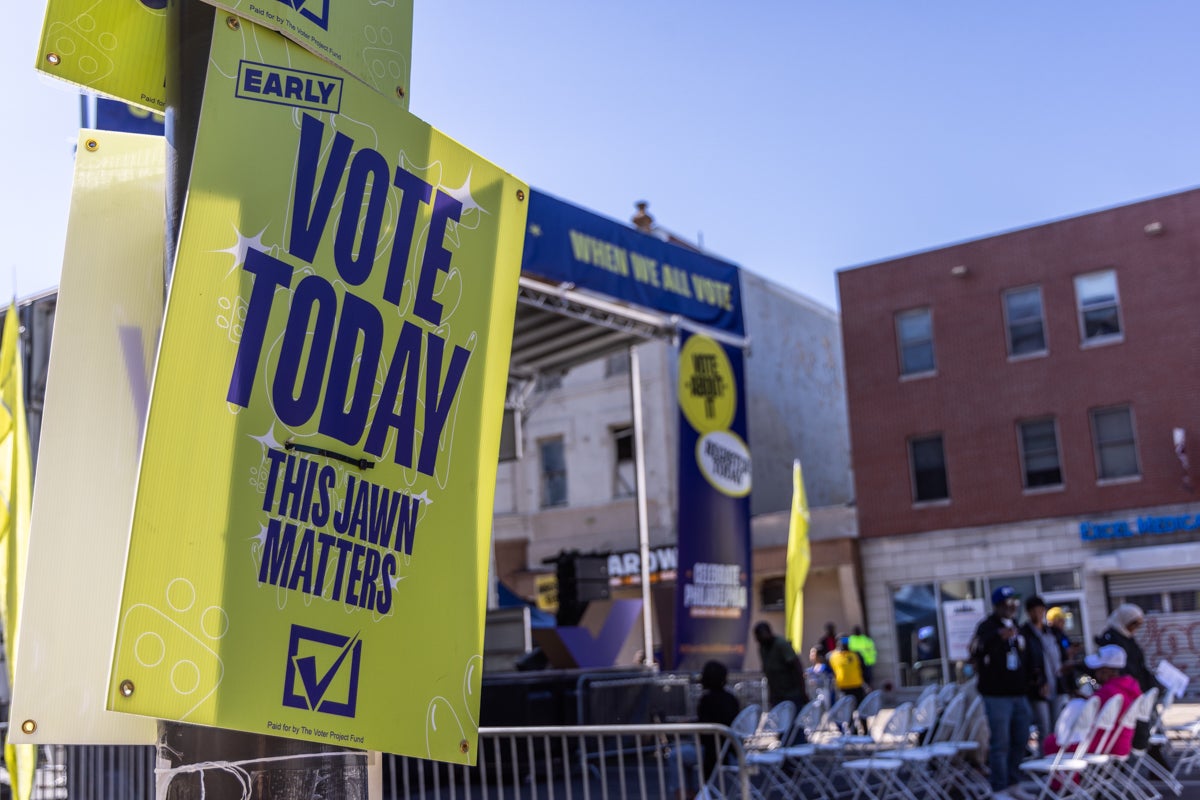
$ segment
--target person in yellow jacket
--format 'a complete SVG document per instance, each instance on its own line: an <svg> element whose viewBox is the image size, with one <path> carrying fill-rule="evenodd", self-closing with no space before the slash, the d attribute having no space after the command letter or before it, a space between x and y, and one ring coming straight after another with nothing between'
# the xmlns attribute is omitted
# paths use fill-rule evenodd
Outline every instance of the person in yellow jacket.
<svg viewBox="0 0 1200 800"><path fill-rule="evenodd" d="M861 626L854 626L852 634L849 638L848 646L851 651L857 653L862 661L864 682L868 685L873 685L873 667L876 662L877 656L875 643L869 636L865 634Z"/></svg>
<svg viewBox="0 0 1200 800"><path fill-rule="evenodd" d="M858 702L862 701L866 693L864 684L863 663L859 655L848 648L848 637L842 636L837 639L836 648L828 657L828 663L834 675L837 692L854 696Z"/></svg>

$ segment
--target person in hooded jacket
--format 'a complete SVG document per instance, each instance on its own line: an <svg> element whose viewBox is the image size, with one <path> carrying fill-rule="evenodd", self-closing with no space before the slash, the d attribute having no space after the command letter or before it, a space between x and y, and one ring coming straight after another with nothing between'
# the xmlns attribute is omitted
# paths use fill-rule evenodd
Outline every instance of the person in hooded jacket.
<svg viewBox="0 0 1200 800"><path fill-rule="evenodd" d="M1095 640L1099 646L1114 645L1121 647L1126 653L1126 664L1121 673L1130 676L1136 681L1142 693L1157 687L1161 695L1163 689L1147 665L1144 653L1134 637L1144 621L1144 613L1140 607L1130 602L1117 607L1108 618L1105 629ZM1149 742L1150 732L1150 721L1138 721L1133 738L1133 747L1140 750L1146 749ZM1162 756L1155 748L1150 754L1161 762Z"/></svg>

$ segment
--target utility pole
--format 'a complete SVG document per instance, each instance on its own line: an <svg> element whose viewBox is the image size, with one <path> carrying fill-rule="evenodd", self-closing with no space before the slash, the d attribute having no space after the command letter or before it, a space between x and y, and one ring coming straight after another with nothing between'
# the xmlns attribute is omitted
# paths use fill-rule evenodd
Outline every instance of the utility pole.
<svg viewBox="0 0 1200 800"><path fill-rule="evenodd" d="M306 800L319 796L325 800L368 800L368 753L329 745L185 724L171 721L159 721L156 800ZM169 0L165 111L167 159L165 286L169 289L196 140L216 9L198 0Z"/></svg>

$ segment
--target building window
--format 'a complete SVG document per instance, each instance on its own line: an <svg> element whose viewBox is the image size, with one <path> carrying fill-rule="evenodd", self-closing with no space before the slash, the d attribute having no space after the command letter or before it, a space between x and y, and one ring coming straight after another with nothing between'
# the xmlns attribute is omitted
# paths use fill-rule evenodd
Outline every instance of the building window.
<svg viewBox="0 0 1200 800"><path fill-rule="evenodd" d="M537 373L535 381L535 392L541 393L558 389L562 387L564 373L560 372L544 373Z"/></svg>
<svg viewBox="0 0 1200 800"><path fill-rule="evenodd" d="M1187 613L1200 611L1200 591L1191 590L1189 591L1179 591L1171 592L1168 597L1170 604L1170 609L1172 613Z"/></svg>
<svg viewBox="0 0 1200 800"><path fill-rule="evenodd" d="M1004 308L1007 330L1009 356L1021 356L1043 354L1047 351L1046 343L1041 288L1035 286L1007 291L1004 296Z"/></svg>
<svg viewBox="0 0 1200 800"><path fill-rule="evenodd" d="M895 628L897 649L896 659L901 686L915 686L942 682L941 642L938 633L938 603L934 584L907 584L892 589L893 619Z"/></svg>
<svg viewBox="0 0 1200 800"><path fill-rule="evenodd" d="M1081 588L1080 578L1078 569L1049 572L1042 572L1039 576L1041 588L1041 592L1046 593L1052 592L1075 591Z"/></svg>
<svg viewBox="0 0 1200 800"><path fill-rule="evenodd" d="M1115 270L1105 270L1075 277L1075 285L1082 343L1087 344L1117 340L1121 339L1121 326L1119 300L1116 274Z"/></svg>
<svg viewBox="0 0 1200 800"><path fill-rule="evenodd" d="M928 307L901 312L896 315L895 319L900 361L901 375L906 376L932 373L935 369L931 312Z"/></svg>
<svg viewBox="0 0 1200 800"><path fill-rule="evenodd" d="M942 438L941 434L909 440L909 444L913 483L914 502L922 502L944 500L949 497L947 477Z"/></svg>
<svg viewBox="0 0 1200 800"><path fill-rule="evenodd" d="M1162 592L1128 595L1121 597L1115 599L1121 603L1128 603L1138 605L1146 614L1157 613L1163 613L1165 609Z"/></svg>
<svg viewBox="0 0 1200 800"><path fill-rule="evenodd" d="M1018 422L1020 451L1022 460L1024 484L1025 488L1033 488L1062 485L1062 479L1055 421L1051 419Z"/></svg>
<svg viewBox="0 0 1200 800"><path fill-rule="evenodd" d="M614 465L614 498L633 497L636 493L635 449L633 431L631 425L612 429L612 438L615 456Z"/></svg>
<svg viewBox="0 0 1200 800"><path fill-rule="evenodd" d="M630 373L630 354L627 349L612 353L605 358L605 377L612 377L618 375L624 375Z"/></svg>
<svg viewBox="0 0 1200 800"><path fill-rule="evenodd" d="M541 507L564 506L567 502L567 479L563 438L557 437L539 442L539 449L541 468Z"/></svg>
<svg viewBox="0 0 1200 800"><path fill-rule="evenodd" d="M760 611L784 611L786 607L786 576L781 576L764 578L760 587Z"/></svg>
<svg viewBox="0 0 1200 800"><path fill-rule="evenodd" d="M1128 406L1091 411L1091 415L1096 454L1098 478L1102 480L1137 476L1140 474L1137 457L1132 415Z"/></svg>

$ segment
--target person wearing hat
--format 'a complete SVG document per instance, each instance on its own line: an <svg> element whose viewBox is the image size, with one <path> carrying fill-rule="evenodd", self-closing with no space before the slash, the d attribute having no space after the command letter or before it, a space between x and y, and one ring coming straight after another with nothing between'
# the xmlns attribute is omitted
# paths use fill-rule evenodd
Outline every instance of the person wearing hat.
<svg viewBox="0 0 1200 800"><path fill-rule="evenodd" d="M1033 672L1029 646L1014 620L1021 604L1013 586L1001 585L994 590L991 597L993 609L991 614L978 625L970 644L970 653L978 679L978 690L983 700L990 733L988 756L989 780L996 798L1006 800L1011 797L1006 790L1018 784L1023 776L1019 766L1028 746L1031 712L1028 700L1028 691Z"/></svg>
<svg viewBox="0 0 1200 800"><path fill-rule="evenodd" d="M1058 707L1054 711L1055 719L1076 687L1077 669L1080 665L1077 658L1079 647L1072 642L1065 629L1067 621L1067 612L1059 605L1046 610L1046 623L1051 632L1055 635L1060 654L1061 666L1057 680Z"/></svg>
<svg viewBox="0 0 1200 800"><path fill-rule="evenodd" d="M1100 647L1097 653L1085 657L1084 664L1093 675L1098 686L1094 693L1101 706L1116 694L1123 697L1122 713L1142 694L1137 681L1131 676L1122 672L1127 667L1127 654L1120 646L1111 644ZM1134 729L1128 728L1121 731L1109 751L1113 755L1122 756L1130 754L1133 745ZM1089 745L1087 752L1096 752L1108 731L1099 731ZM1047 737L1045 748L1047 755L1058 752L1059 746L1053 734Z"/></svg>

